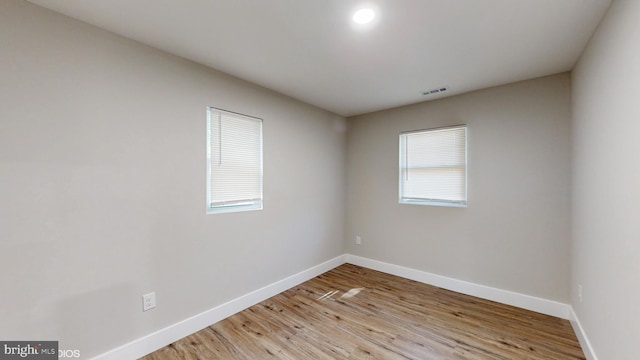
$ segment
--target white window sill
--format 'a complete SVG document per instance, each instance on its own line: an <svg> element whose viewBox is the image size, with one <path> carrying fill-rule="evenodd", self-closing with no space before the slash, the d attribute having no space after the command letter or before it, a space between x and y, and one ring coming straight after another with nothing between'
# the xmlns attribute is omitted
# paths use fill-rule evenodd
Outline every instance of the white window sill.
<svg viewBox="0 0 640 360"><path fill-rule="evenodd" d="M243 205L232 205L224 206L208 207L206 213L209 214L213 214L228 213L248 211L262 210L263 206L262 202L257 204Z"/></svg>
<svg viewBox="0 0 640 360"><path fill-rule="evenodd" d="M433 206L454 207L467 208L467 202L452 202L446 201L430 200L408 199L400 199L399 202L401 204L414 205Z"/></svg>

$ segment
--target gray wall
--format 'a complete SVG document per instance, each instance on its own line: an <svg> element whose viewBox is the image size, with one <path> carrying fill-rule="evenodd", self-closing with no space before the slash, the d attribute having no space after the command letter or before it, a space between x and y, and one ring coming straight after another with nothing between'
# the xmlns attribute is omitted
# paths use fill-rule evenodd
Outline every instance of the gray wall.
<svg viewBox="0 0 640 360"><path fill-rule="evenodd" d="M343 118L275 93L18 0L0 1L0 273L0 340L40 340L59 339L61 348L82 350L83 359L98 354L342 254L344 230L345 136ZM264 118L264 211L205 216L205 110L210 105ZM155 290L159 307L148 313L141 312L141 294Z"/></svg>
<svg viewBox="0 0 640 360"><path fill-rule="evenodd" d="M570 196L570 75L562 74L489 89L440 100L348 118L347 152L347 252L358 255L454 278L562 302L569 302ZM468 124L468 208L457 208L398 204L398 132L432 128L457 124ZM362 236L362 245L355 245L355 235Z"/></svg>
<svg viewBox="0 0 640 360"><path fill-rule="evenodd" d="M574 71L573 114L573 195L572 304L597 354L600 359L632 360L638 358L638 340L640 336L640 223L640 144L638 137L640 128L640 2L633 0L615 0L588 46ZM583 299L581 303L578 297L578 285L582 285Z"/></svg>

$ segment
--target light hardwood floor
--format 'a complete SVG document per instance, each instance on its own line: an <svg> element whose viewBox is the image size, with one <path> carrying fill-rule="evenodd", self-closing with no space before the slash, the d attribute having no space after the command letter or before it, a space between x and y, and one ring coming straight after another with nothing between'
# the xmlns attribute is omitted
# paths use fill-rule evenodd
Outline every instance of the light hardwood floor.
<svg viewBox="0 0 640 360"><path fill-rule="evenodd" d="M142 358L146 360L187 359L289 359L293 360L312 359L503 359L507 360L522 359L585 359L570 323L565 320L457 293L349 264L345 264L176 342Z"/></svg>

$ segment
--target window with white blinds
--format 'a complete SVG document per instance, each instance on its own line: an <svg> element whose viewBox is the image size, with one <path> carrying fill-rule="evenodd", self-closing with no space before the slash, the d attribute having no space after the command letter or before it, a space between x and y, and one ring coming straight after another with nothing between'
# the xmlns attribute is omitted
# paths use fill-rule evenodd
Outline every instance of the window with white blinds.
<svg viewBox="0 0 640 360"><path fill-rule="evenodd" d="M262 209L263 204L262 193L262 123L261 119L209 107L207 115L207 209L209 213L228 212Z"/></svg>
<svg viewBox="0 0 640 360"><path fill-rule="evenodd" d="M467 151L466 147L467 129L466 125L458 126L401 133L399 137L399 202L406 204L438 205L449 206L467 206Z"/></svg>

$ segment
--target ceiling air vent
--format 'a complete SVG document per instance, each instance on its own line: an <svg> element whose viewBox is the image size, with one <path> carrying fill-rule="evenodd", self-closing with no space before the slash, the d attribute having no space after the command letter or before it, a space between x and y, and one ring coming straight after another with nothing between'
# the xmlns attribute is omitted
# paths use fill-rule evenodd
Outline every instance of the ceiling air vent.
<svg viewBox="0 0 640 360"><path fill-rule="evenodd" d="M422 92L422 95L432 95L445 92L449 89L446 87L440 87L442 88L438 88Z"/></svg>

